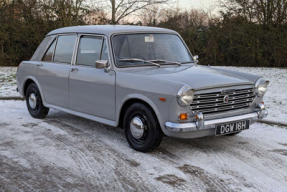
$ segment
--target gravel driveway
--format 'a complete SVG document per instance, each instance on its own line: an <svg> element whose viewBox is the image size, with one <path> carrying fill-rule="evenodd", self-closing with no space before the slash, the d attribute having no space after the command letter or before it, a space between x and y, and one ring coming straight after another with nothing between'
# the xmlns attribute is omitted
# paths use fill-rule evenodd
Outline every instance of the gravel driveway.
<svg viewBox="0 0 287 192"><path fill-rule="evenodd" d="M0 101L0 191L277 191L287 191L287 129L283 127L272 126L258 123L254 124L251 129L233 137L226 136L184 140L165 137L160 147L151 153L140 153L133 150L128 146L122 130L54 110L51 110L46 119L42 120L34 119L29 115L24 101Z"/></svg>

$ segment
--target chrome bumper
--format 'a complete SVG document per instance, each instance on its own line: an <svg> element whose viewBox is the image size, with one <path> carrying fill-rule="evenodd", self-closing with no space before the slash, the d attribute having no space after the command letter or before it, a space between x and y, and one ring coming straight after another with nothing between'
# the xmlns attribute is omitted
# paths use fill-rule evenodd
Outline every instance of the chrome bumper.
<svg viewBox="0 0 287 192"><path fill-rule="evenodd" d="M236 116L230 117L204 121L204 119L202 120L203 122L203 126L199 130L198 123L199 122L179 123L166 122L164 126L168 129L167 130L174 132L188 132L202 130L208 129L215 128L216 125L225 123L229 122L233 122L237 121L246 120L256 121L263 118L267 117L268 113L264 106L260 105L257 112Z"/></svg>

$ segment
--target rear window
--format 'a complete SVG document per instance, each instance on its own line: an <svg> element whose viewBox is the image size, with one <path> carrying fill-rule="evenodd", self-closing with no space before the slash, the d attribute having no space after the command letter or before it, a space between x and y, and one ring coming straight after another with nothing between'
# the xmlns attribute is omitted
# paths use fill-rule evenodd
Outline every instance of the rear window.
<svg viewBox="0 0 287 192"><path fill-rule="evenodd" d="M47 46L48 48L54 40L56 36L57 35L51 35L53 36L49 36L45 37L45 38L38 47L37 49L30 60L33 61L41 61L43 58L43 56L46 50L47 50Z"/></svg>
<svg viewBox="0 0 287 192"><path fill-rule="evenodd" d="M74 49L74 47L76 40L77 36L75 35L67 35L63 36L59 36L58 39L55 52L54 58L54 62L69 63L71 63L72 58Z"/></svg>

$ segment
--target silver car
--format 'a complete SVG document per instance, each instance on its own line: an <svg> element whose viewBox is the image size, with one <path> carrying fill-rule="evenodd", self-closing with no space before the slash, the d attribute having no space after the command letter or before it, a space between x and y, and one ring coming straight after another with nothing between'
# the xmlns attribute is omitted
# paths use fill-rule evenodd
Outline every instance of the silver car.
<svg viewBox="0 0 287 192"><path fill-rule="evenodd" d="M133 149L144 152L149 151L159 146L164 135L180 138L195 138L207 136L234 135L249 128L254 122L267 116L263 100L269 82L260 76L207 66L197 65L197 56L193 57L180 35L172 30L152 27L130 26L99 25L97 26L80 26L57 29L47 34L45 38L29 61L23 61L20 65L17 72L17 84L19 93L26 98L28 112L35 118L44 118L48 113L50 108L59 110L115 127L123 127L127 141Z"/></svg>

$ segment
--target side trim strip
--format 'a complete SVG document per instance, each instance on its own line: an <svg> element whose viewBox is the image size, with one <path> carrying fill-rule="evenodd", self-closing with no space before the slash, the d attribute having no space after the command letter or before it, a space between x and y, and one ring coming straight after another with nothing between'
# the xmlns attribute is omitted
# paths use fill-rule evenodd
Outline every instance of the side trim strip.
<svg viewBox="0 0 287 192"><path fill-rule="evenodd" d="M101 123L115 127L116 127L116 122L111 120L105 119L100 117L94 116L79 112L68 109L61 107L56 106L48 104L44 105L49 108L51 108L62 111L68 113L78 116Z"/></svg>

